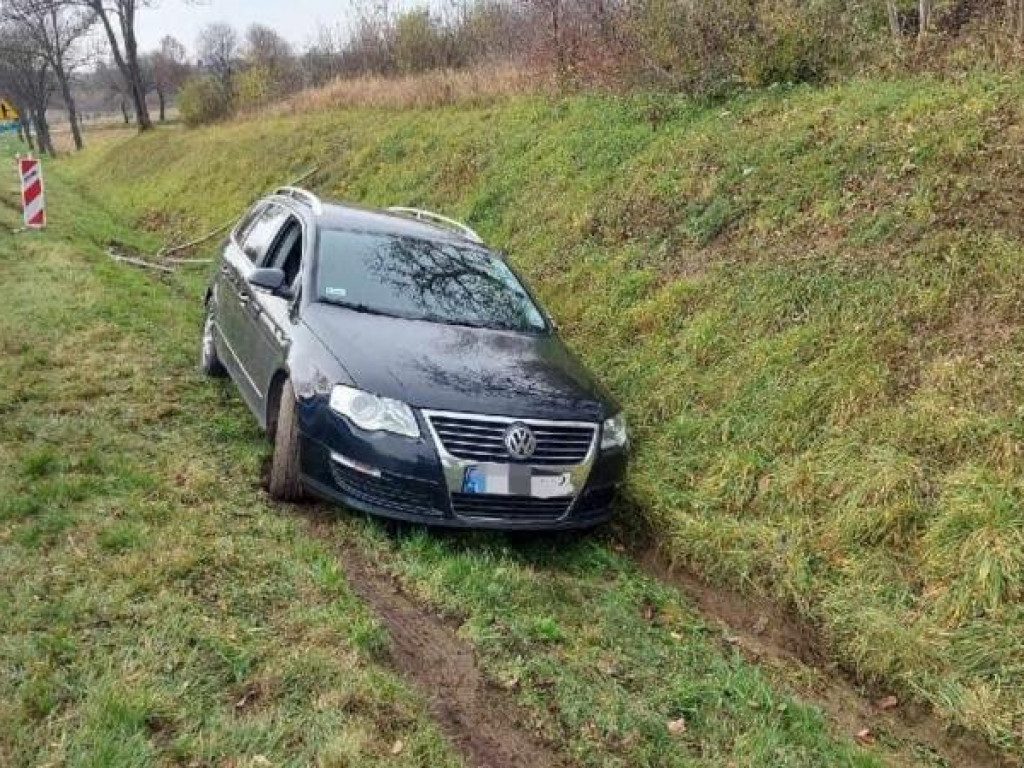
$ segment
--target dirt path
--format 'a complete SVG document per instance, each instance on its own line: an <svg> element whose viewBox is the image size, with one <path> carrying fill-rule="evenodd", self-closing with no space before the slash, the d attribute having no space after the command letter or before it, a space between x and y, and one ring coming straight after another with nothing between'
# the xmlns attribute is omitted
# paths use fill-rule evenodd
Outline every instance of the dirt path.
<svg viewBox="0 0 1024 768"><path fill-rule="evenodd" d="M391 642L391 662L401 675L415 684L428 699L431 712L443 732L473 768L563 768L567 763L533 731L528 723L529 718L510 693L489 684L477 664L473 650L441 619L404 594L393 579L373 568L355 547L345 547L338 552L351 588L370 608L387 629ZM322 538L329 538L330 523L325 520L313 520L314 531Z"/></svg>
<svg viewBox="0 0 1024 768"><path fill-rule="evenodd" d="M753 663L781 666L798 666L815 672L813 686L801 686L797 692L799 697L819 707L843 734L868 743L896 743L886 756L893 765L920 765L920 753L924 751L935 755L954 768L1009 768L1022 765L1005 759L976 734L951 733L940 719L924 707L905 703L881 693L875 699L867 696L828 661L820 635L803 621L766 601L751 599L730 590L710 586L693 573L671 565L652 547L636 553L637 562L648 575L682 591L701 614L723 628L725 642L737 648Z"/></svg>

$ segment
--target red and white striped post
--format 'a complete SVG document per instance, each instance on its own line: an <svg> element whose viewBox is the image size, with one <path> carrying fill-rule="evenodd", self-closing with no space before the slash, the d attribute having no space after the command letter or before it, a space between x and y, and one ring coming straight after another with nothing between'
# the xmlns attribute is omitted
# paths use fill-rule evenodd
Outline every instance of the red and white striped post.
<svg viewBox="0 0 1024 768"><path fill-rule="evenodd" d="M46 225L46 213L41 160L30 157L18 159L21 184L21 190L25 227L33 229L43 229Z"/></svg>

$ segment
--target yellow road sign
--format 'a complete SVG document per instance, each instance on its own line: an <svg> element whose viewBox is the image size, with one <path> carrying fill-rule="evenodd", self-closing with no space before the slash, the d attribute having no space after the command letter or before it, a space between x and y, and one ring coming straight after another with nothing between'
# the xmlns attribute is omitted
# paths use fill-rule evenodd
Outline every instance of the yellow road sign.
<svg viewBox="0 0 1024 768"><path fill-rule="evenodd" d="M19 120L20 116L18 110L14 108L12 104L6 100L0 99L0 122L15 121Z"/></svg>

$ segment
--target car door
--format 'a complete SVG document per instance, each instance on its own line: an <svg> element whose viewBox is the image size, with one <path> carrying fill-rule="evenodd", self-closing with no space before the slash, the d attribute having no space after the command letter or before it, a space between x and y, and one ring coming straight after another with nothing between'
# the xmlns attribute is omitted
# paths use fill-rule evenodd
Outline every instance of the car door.
<svg viewBox="0 0 1024 768"><path fill-rule="evenodd" d="M215 312L215 342L219 357L241 389L245 382L245 375L236 353L241 327L241 313L239 287L244 278L247 259L242 249L245 240L266 205L260 201L240 221L230 235L224 247L218 271L212 283L212 299Z"/></svg>
<svg viewBox="0 0 1024 768"><path fill-rule="evenodd" d="M301 267L304 241L301 223L293 216L289 216L285 222L263 261L262 266L280 269L285 272L285 282L282 288L275 292L257 288L252 290L252 297L246 308L248 319L243 347L247 366L256 383L265 407L265 399L274 376L283 366L290 341L291 311Z"/></svg>
<svg viewBox="0 0 1024 768"><path fill-rule="evenodd" d="M231 361L233 377L244 399L257 416L262 419L265 388L261 386L256 370L259 363L259 353L253 347L253 326L258 316L253 311L254 291L248 279L254 269L265 264L267 256L290 215L282 206L272 203L265 203L244 234L244 238L234 238L226 250L222 266L223 284L227 300L222 304L223 332Z"/></svg>

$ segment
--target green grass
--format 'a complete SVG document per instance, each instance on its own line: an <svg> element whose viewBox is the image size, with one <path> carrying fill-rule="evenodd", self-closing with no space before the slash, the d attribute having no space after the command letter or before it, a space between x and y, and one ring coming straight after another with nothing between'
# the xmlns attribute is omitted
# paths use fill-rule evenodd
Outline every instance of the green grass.
<svg viewBox="0 0 1024 768"><path fill-rule="evenodd" d="M0 272L8 292L0 325L0 652L0 764L7 766L309 766L458 766L462 763L431 721L424 701L381 665L382 630L349 590L329 546L308 536L302 522L267 504L257 485L265 445L229 391L201 380L194 366L195 307L177 292L114 264L82 232L136 239L51 177L49 193L54 225L47 235L0 236ZM399 738L405 746L400 756L390 754Z"/></svg>
<svg viewBox="0 0 1024 768"><path fill-rule="evenodd" d="M534 726L577 765L610 768L621 766L880 766L891 745L864 751L734 650L723 650L720 636L693 614L679 594L650 580L598 537L520 543L498 536L387 535L382 525L342 514L319 535L295 509L274 507L259 488L260 465L269 447L229 385L202 379L196 368L203 276L187 274L164 280L106 259L103 245L113 238L151 249L152 238L118 223L57 166L48 166L51 227L46 234L0 235L0 275L10 294L0 324L0 608L7 619L0 630L0 765L118 766L168 765L456 766L455 750L439 736L422 700L382 665L387 633L349 591L337 551L354 544L425 602L453 616L494 684L507 687L526 707ZM667 723L685 718L686 733L672 735Z"/></svg>
<svg viewBox="0 0 1024 768"><path fill-rule="evenodd" d="M1019 755L1024 721L1022 441L1021 226L1017 188L1024 88L1018 81L975 76L952 84L924 79L765 91L709 108L658 95L519 100L497 107L409 112L353 111L284 117L114 141L57 167L90 201L90 213L62 225L72 242L103 240L119 226L95 204L144 226L196 234L238 213L253 197L319 163L322 194L375 204L422 204L464 217L510 254L555 312L567 338L626 403L637 447L626 514L639 516L668 554L691 565L709 580L767 594L794 607L821 628L837 660L864 678L915 696L950 720ZM574 751L596 764L612 753L639 764L659 750L654 724L690 709L684 683L696 669L666 650L667 632L627 662L635 681L610 693L590 665L606 646L625 659L619 626L648 585L601 545L581 543L570 554L505 548L499 543L413 537L386 545L388 566L425 599L461 615L490 668L520 674L524 696L554 710L547 726L571 737ZM198 279L177 293L161 288L104 310L110 323L132 324L137 306L163 302L168 317L194 319ZM779 718L731 710L722 723L707 714L706 752L720 760L744 742L735 734ZM84 492L54 471L62 457L42 454L21 465L18 483L41 483L47 497ZM234 401L231 418L206 402L210 437L257 450ZM17 540L62 541L75 519L66 511L18 527ZM709 701L743 699L725 684L735 660L717 660ZM185 325L163 364L182 367L191 361ZM19 516L40 503L35 490L4 506L2 517ZM593 725L574 703L590 700L617 714ZM15 356L19 369L53 364L32 345ZM114 549L146 533L131 527L103 537ZM647 667L667 657L679 664L653 680ZM508 621L494 611L502 598L518 605ZM783 742L817 733L814 725L781 734ZM194 407L178 403L174 418L195 418ZM528 584L543 596L519 595ZM106 268L108 281L128 280Z"/></svg>

